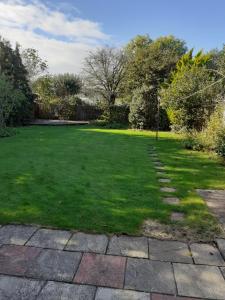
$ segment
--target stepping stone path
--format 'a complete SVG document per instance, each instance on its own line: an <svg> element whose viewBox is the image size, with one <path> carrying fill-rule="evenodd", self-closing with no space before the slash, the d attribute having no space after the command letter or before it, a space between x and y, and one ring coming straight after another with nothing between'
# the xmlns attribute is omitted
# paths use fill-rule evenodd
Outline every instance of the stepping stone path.
<svg viewBox="0 0 225 300"><path fill-rule="evenodd" d="M175 241L165 241L144 237L114 236L109 237L105 235L87 234L78 232L73 234L69 231L56 230L18 225L3 225L0 229L1 244L0 249L0 300L75 300L79 299L92 300L184 300L216 299L225 300L225 239L218 239L215 244L208 244L194 243L189 246L187 243Z"/></svg>
<svg viewBox="0 0 225 300"><path fill-rule="evenodd" d="M159 177L158 182L162 184L167 183L171 183L171 179L167 178L163 178L168 176L167 175L165 172L165 167L158 158L157 154L153 151L155 151L155 147L152 147L150 150L150 155L152 160L158 176L160 176L160 179ZM163 202L170 205L179 205L180 201L177 197L167 197L163 199ZM173 212L171 215L171 221L182 221L184 218L184 214L182 213ZM176 189L172 187L162 186L160 189L161 192L169 193L173 193L176 192Z"/></svg>

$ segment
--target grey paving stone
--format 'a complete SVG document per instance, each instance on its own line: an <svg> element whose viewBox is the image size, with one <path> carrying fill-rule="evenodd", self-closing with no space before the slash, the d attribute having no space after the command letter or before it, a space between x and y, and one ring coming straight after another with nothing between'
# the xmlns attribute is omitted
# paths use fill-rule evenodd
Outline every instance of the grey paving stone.
<svg viewBox="0 0 225 300"><path fill-rule="evenodd" d="M152 261L144 259L140 259L128 258L127 264L127 268L125 278L125 289L130 289L147 292L155 292L171 294L175 294L176 290L172 267L170 263L166 262Z"/></svg>
<svg viewBox="0 0 225 300"><path fill-rule="evenodd" d="M46 229L41 229L36 232L28 242L26 245L39 247L57 249L62 250L65 246L69 239L71 235L72 234L68 231L56 230Z"/></svg>
<svg viewBox="0 0 225 300"><path fill-rule="evenodd" d="M171 215L171 221L175 221L175 222L179 221L183 221L184 217L184 214L179 212L173 212Z"/></svg>
<svg viewBox="0 0 225 300"><path fill-rule="evenodd" d="M7 244L24 245L27 241L37 229L38 228L34 226L14 225L5 225L0 228L0 245L3 244Z"/></svg>
<svg viewBox="0 0 225 300"><path fill-rule="evenodd" d="M171 187L162 187L161 186L160 191L164 192L173 193L171 192L176 192L176 189Z"/></svg>
<svg viewBox="0 0 225 300"><path fill-rule="evenodd" d="M185 264L173 263L175 275L178 291L178 295L181 296L194 297L212 299L219 299L224 300L225 294L225 282L223 277L218 267L212 266Z"/></svg>
<svg viewBox="0 0 225 300"><path fill-rule="evenodd" d="M98 288L95 300L150 300L150 296L148 293L140 292L125 290L116 289L104 288Z"/></svg>
<svg viewBox="0 0 225 300"><path fill-rule="evenodd" d="M155 166L155 169L160 170L164 170L165 168L165 166Z"/></svg>
<svg viewBox="0 0 225 300"><path fill-rule="evenodd" d="M69 252L57 250L42 250L41 254L38 257L29 267L26 273L26 276L34 278L38 278L46 280L71 281L72 281L73 277L81 259L81 253L75 252Z"/></svg>
<svg viewBox="0 0 225 300"><path fill-rule="evenodd" d="M180 199L176 197L165 197L164 199L163 197L163 202L164 202L171 205L178 205L180 203Z"/></svg>
<svg viewBox="0 0 225 300"><path fill-rule="evenodd" d="M143 237L138 237L118 236L113 236L110 240L110 241L108 249L107 254L120 255L133 257L148 258L148 242L147 238Z"/></svg>
<svg viewBox="0 0 225 300"><path fill-rule="evenodd" d="M225 260L225 239L217 239L216 242L220 252L221 252L222 255Z"/></svg>
<svg viewBox="0 0 225 300"><path fill-rule="evenodd" d="M217 248L211 245L207 244L194 243L190 246L192 254L192 255L196 264L202 264L220 266L225 266L225 263L220 253Z"/></svg>
<svg viewBox="0 0 225 300"><path fill-rule="evenodd" d="M31 247L16 245L3 245L0 249L0 273L4 274L13 275L24 276L26 272L33 260L34 260L39 256L41 252L40 248Z"/></svg>
<svg viewBox="0 0 225 300"><path fill-rule="evenodd" d="M183 243L184 242L172 241L163 241L149 238L149 255L150 259L155 260L165 261L176 262L191 263L193 262L187 244Z"/></svg>
<svg viewBox="0 0 225 300"><path fill-rule="evenodd" d="M161 171L157 171L156 175L157 174L159 176L167 176L167 174L166 173Z"/></svg>
<svg viewBox="0 0 225 300"><path fill-rule="evenodd" d="M104 254L106 252L106 248L108 243L108 237L105 235L99 235L80 233L75 233L69 241L66 250L77 251L87 252L100 253Z"/></svg>
<svg viewBox="0 0 225 300"><path fill-rule="evenodd" d="M0 299L3 300L35 300L44 283L43 281L40 281L28 279L13 277L8 276L0 275Z"/></svg>
<svg viewBox="0 0 225 300"><path fill-rule="evenodd" d="M168 178L161 178L157 180L161 183L169 183L172 181Z"/></svg>
<svg viewBox="0 0 225 300"><path fill-rule="evenodd" d="M38 300L93 300L94 298L95 293L96 289L94 286L80 285L63 283L50 281L47 284L43 289L37 299Z"/></svg>

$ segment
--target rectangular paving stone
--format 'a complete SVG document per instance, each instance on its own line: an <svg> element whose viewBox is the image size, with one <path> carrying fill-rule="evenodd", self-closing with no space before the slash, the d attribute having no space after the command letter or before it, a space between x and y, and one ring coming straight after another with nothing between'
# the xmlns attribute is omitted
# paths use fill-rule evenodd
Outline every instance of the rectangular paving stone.
<svg viewBox="0 0 225 300"><path fill-rule="evenodd" d="M84 285L80 285L57 282L55 282L51 281L47 283L47 284L43 289L37 299L38 300L94 300L95 293L96 289L96 287Z"/></svg>
<svg viewBox="0 0 225 300"><path fill-rule="evenodd" d="M224 300L225 294L225 282L223 277L218 267L213 266L197 265L185 264L175 263L173 264L174 268L175 275L178 291L178 295L181 296L194 297L210 299L219 299Z"/></svg>
<svg viewBox="0 0 225 300"><path fill-rule="evenodd" d="M113 236L110 240L110 241L108 249L107 254L120 255L134 257L148 258L148 242L147 238L143 237L139 237L119 236Z"/></svg>
<svg viewBox="0 0 225 300"><path fill-rule="evenodd" d="M32 237L28 242L26 245L39 247L56 249L61 250L63 249L71 236L71 233L68 231L57 230L45 229L39 229Z"/></svg>
<svg viewBox="0 0 225 300"><path fill-rule="evenodd" d="M7 244L24 245L27 241L37 229L38 228L34 226L16 225L5 225L0 228L0 245L3 244Z"/></svg>
<svg viewBox="0 0 225 300"><path fill-rule="evenodd" d="M82 258L79 268L73 282L84 284L87 284L103 286L118 288L123 288L124 273L125 271L126 258L122 257L106 255L95 254L85 253Z"/></svg>
<svg viewBox="0 0 225 300"><path fill-rule="evenodd" d="M225 266L225 263L220 253L217 248L213 246L208 244L194 243L190 245L191 250L194 261L197 264L216 265L217 266Z"/></svg>
<svg viewBox="0 0 225 300"><path fill-rule="evenodd" d="M216 242L220 252L225 260L225 239L217 239Z"/></svg>
<svg viewBox="0 0 225 300"><path fill-rule="evenodd" d="M172 181L170 179L166 178L161 178L157 180L161 183L169 183Z"/></svg>
<svg viewBox="0 0 225 300"><path fill-rule="evenodd" d="M203 299L195 298L186 297L174 296L170 295L158 294L153 293L152 295L151 293L151 300L201 300Z"/></svg>
<svg viewBox="0 0 225 300"><path fill-rule="evenodd" d="M106 288L98 288L95 300L150 300L150 294L142 292L131 291L127 290L114 289Z"/></svg>
<svg viewBox="0 0 225 300"><path fill-rule="evenodd" d="M150 259L154 260L167 261L174 262L193 263L190 252L186 243L175 241L163 241L149 238L149 255Z"/></svg>
<svg viewBox="0 0 225 300"><path fill-rule="evenodd" d="M105 235L99 235L80 233L75 233L69 241L67 247L66 245L66 250L87 252L100 253L105 254L108 242L108 237Z"/></svg>
<svg viewBox="0 0 225 300"><path fill-rule="evenodd" d="M171 192L176 192L176 189L172 187L162 187L161 186L160 191L164 192L173 193Z"/></svg>
<svg viewBox="0 0 225 300"><path fill-rule="evenodd" d="M184 213L176 212L172 212L171 215L171 221L176 221L174 222L183 221L184 217Z"/></svg>
<svg viewBox="0 0 225 300"><path fill-rule="evenodd" d="M35 300L42 287L44 284L44 282L35 280L8 276L0 275L0 299L3 300Z"/></svg>
<svg viewBox="0 0 225 300"><path fill-rule="evenodd" d="M128 258L126 271L125 278L125 289L130 289L147 292L155 292L171 294L175 294L176 290L172 267L171 263L166 262L152 261L144 259L140 259Z"/></svg>
<svg viewBox="0 0 225 300"><path fill-rule="evenodd" d="M66 252L66 251L43 249L41 253L37 259L33 261L26 273L26 276L36 278L47 280L69 281L73 281L72 280L80 262L81 258L81 253L75 252Z"/></svg>
<svg viewBox="0 0 225 300"><path fill-rule="evenodd" d="M33 260L37 258L41 251L41 249L30 247L14 245L3 245L0 249L0 273L4 274L13 275L17 275L24 276L26 272Z"/></svg>
<svg viewBox="0 0 225 300"><path fill-rule="evenodd" d="M180 199L176 197L165 197L163 198L163 202L164 202L171 205L178 205L180 203Z"/></svg>

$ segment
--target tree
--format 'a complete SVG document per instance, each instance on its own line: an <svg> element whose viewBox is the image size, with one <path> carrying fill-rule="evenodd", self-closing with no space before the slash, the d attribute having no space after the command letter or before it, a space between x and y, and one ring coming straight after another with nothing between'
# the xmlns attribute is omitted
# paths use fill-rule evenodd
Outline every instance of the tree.
<svg viewBox="0 0 225 300"><path fill-rule="evenodd" d="M47 75L39 77L36 81L33 82L32 87L37 96L36 104L37 104L42 113L45 117L55 117L68 119L72 117L74 113L76 105L80 103L80 99L76 95L81 91L82 85L81 79L77 75L71 74L61 74L57 75Z"/></svg>
<svg viewBox="0 0 225 300"><path fill-rule="evenodd" d="M126 57L123 51L114 48L104 47L106 48L99 49L94 52L91 52L85 60L84 70L85 78L85 83L87 92L92 93L98 97L102 100L103 99L105 103L109 114L108 118L111 119L111 114L112 108L118 95L121 83L124 78L124 69Z"/></svg>
<svg viewBox="0 0 225 300"><path fill-rule="evenodd" d="M10 43L0 37L0 74L6 75L8 81L10 81L14 88L14 89L19 90L25 95L26 101L19 107L17 107L17 111L14 114L14 118L10 120L15 124L23 123L31 117L32 113L33 106L33 102L34 98L27 79L27 72L22 62L19 47L17 44L14 50Z"/></svg>
<svg viewBox="0 0 225 300"><path fill-rule="evenodd" d="M164 86L161 91L161 101L162 105L168 112L171 122L175 128L180 128L188 130L192 129L201 130L205 125L210 116L214 110L217 102L219 81L217 85L218 77L214 71L209 68L211 57L209 54L205 54L201 51L194 56L193 55L193 49L183 56L177 64L177 66L170 79L169 83Z"/></svg>
<svg viewBox="0 0 225 300"><path fill-rule="evenodd" d="M56 75L52 77L55 91L56 96L63 98L66 98L64 97L75 95L81 92L82 86L82 82L79 76L78 76L74 74L65 73L67 74L62 74Z"/></svg>
<svg viewBox="0 0 225 300"><path fill-rule="evenodd" d="M124 97L130 102L132 101L131 108L132 114L134 114L134 108L138 109L138 103L140 104L140 95L141 91L144 91L143 97L145 97L141 100L145 102L145 117L144 128L155 128L158 100L158 92L161 84L168 78L170 74L175 68L177 62L186 51L186 47L184 42L172 36L161 37L153 41L147 36L137 36L127 45L125 51L128 58L125 68L125 72L126 76L122 88ZM164 121L166 124L162 127L167 127L168 123L164 113L161 112L164 117ZM139 122L134 124L142 123L143 114ZM135 113L137 118L140 113ZM135 104L136 98L138 102L137 105ZM136 92L139 94L137 98ZM134 93L136 97L133 97Z"/></svg>
<svg viewBox="0 0 225 300"><path fill-rule="evenodd" d="M23 105L26 101L25 95L19 90L14 89L13 85L12 85L4 74L1 74L0 77L0 136L4 136L6 133L6 127L7 125L14 116L15 113L21 105Z"/></svg>
<svg viewBox="0 0 225 300"><path fill-rule="evenodd" d="M24 49L21 54L22 60L23 63L27 71L27 73L28 79L32 81L40 75L47 71L48 68L47 61L42 59L39 55L38 51L36 49L30 48L26 48L28 49Z"/></svg>

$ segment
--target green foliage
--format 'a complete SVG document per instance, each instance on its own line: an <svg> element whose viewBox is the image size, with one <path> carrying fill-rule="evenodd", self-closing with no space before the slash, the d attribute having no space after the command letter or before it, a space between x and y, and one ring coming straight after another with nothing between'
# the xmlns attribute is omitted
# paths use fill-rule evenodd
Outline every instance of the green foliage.
<svg viewBox="0 0 225 300"><path fill-rule="evenodd" d="M200 130L205 126L216 105L218 96L218 86L214 85L217 79L212 71L207 68L207 64L210 60L210 56L201 52L197 53L193 58L191 50L181 58L177 65L176 71L173 72L171 77L169 83L162 88L160 93L162 106L167 110L172 125L178 129L184 129L189 130L193 129ZM210 89L205 87L210 86Z"/></svg>
<svg viewBox="0 0 225 300"><path fill-rule="evenodd" d="M33 80L38 76L47 71L48 67L47 62L40 57L38 52L36 49L30 48L26 48L28 49L24 49L21 54L22 60L23 63L27 71L27 75L29 80Z"/></svg>
<svg viewBox="0 0 225 300"><path fill-rule="evenodd" d="M81 100L76 96L81 90L82 85L81 81L79 77L73 74L60 74L58 75L47 75L40 77L35 81L33 82L32 87L37 96L36 102L38 106L41 116L46 117L56 117L62 119L71 119L75 113L75 109L77 105L81 104Z"/></svg>
<svg viewBox="0 0 225 300"><path fill-rule="evenodd" d="M22 62L22 61L18 44L14 50L10 43L0 37L0 74L5 74L15 90L17 90L23 93L25 97L23 100L23 105L17 107L13 114L11 114L10 122L15 124L22 123L26 122L32 116L33 104L33 95L29 86L27 78L27 72Z"/></svg>
<svg viewBox="0 0 225 300"><path fill-rule="evenodd" d="M161 37L153 41L147 36L137 36L126 46L126 54L128 58L126 66L125 78L122 85L123 97L123 102L126 98L130 103L130 97L132 100L130 104L131 108L130 118L131 126L135 128L152 128L156 127L157 102L158 90L160 86L168 77L171 72L175 67L177 62L184 53L185 53L186 49L184 42L172 36ZM161 127L168 128L169 123L166 115L162 109L161 117L164 123ZM129 96L133 94L133 98Z"/></svg>
<svg viewBox="0 0 225 300"><path fill-rule="evenodd" d="M219 155L223 157L225 157L225 122L224 113L225 111L224 106L217 106L216 110L214 112L211 116L205 128L201 131L200 132L195 130L190 131L186 136L185 145L186 148L195 150L199 151L202 150L211 151L215 151Z"/></svg>
<svg viewBox="0 0 225 300"><path fill-rule="evenodd" d="M8 79L3 73L1 76L0 74L0 136L7 136L11 135L12 131L8 128L6 127L10 122L11 124L10 120L14 120L15 115L26 102L26 98L23 93L19 90L16 90Z"/></svg>

